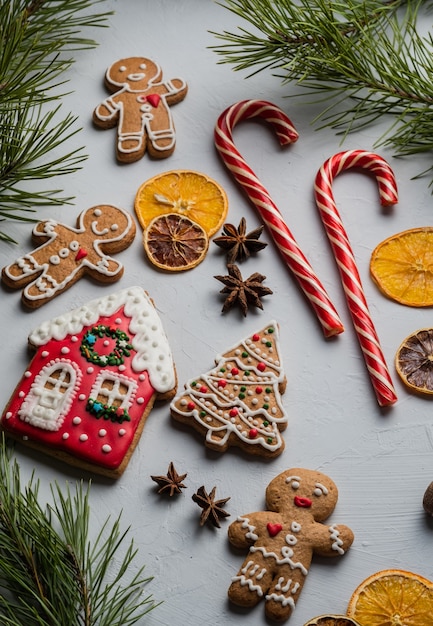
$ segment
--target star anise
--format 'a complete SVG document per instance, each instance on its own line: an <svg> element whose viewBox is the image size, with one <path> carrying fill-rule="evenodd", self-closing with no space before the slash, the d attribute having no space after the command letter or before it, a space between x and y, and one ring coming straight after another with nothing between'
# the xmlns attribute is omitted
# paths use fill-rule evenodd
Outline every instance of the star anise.
<svg viewBox="0 0 433 626"><path fill-rule="evenodd" d="M240 307L244 316L246 316L248 311L249 306L254 306L263 310L263 306L260 297L274 293L270 289L262 284L267 277L256 272L244 280L238 267L234 264L227 265L229 275L223 276L213 276L226 286L219 292L222 294L227 294L222 310L222 314L226 312L237 303Z"/></svg>
<svg viewBox="0 0 433 626"><path fill-rule="evenodd" d="M259 251L266 247L267 243L258 241L264 229L263 225L247 233L246 230L246 219L242 217L237 229L233 224L227 223L223 225L223 229L224 235L214 238L214 243L226 251L227 259L227 264L230 264L247 259L251 254Z"/></svg>
<svg viewBox="0 0 433 626"><path fill-rule="evenodd" d="M173 462L170 462L167 474L164 476L156 476L152 475L150 478L158 484L160 488L157 493L166 493L168 492L170 496L181 493L181 489L186 488L182 481L183 481L188 474L179 475L176 470L174 466Z"/></svg>
<svg viewBox="0 0 433 626"><path fill-rule="evenodd" d="M213 487L212 491L208 494L204 486L202 485L192 497L193 501L195 502L203 509L200 518L200 525L202 526L207 522L209 522L216 527L221 528L220 519L230 516L231 515L222 508L230 499L230 497L222 499L215 500L216 487Z"/></svg>

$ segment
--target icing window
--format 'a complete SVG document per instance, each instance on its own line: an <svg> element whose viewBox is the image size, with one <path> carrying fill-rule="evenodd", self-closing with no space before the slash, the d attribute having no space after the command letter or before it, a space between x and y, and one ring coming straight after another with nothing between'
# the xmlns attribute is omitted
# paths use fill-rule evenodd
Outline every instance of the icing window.
<svg viewBox="0 0 433 626"><path fill-rule="evenodd" d="M102 418L111 421L121 423L124 421L130 421L128 410L132 404L138 386L135 380L129 378L123 375L107 370L102 370L97 377L90 393L87 404L87 410L98 419Z"/></svg>
<svg viewBox="0 0 433 626"><path fill-rule="evenodd" d="M29 392L18 413L20 418L38 428L53 431L59 430L70 407L82 376L80 371L76 365L70 361L55 360L45 366L35 378Z"/></svg>

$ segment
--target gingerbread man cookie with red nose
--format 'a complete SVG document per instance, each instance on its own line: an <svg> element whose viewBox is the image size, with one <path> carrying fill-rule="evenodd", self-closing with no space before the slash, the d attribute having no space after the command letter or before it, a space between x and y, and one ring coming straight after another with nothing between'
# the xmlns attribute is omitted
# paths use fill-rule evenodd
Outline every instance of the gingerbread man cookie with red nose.
<svg viewBox="0 0 433 626"><path fill-rule="evenodd" d="M121 263L107 255L125 250L132 242L137 228L130 214L123 210L110 205L98 205L84 211L78 216L76 228L70 227L52 220L40 222L34 227L32 235L33 240L42 244L31 252L19 258L13 263L3 268L1 277L4 284L12 288L24 288L22 296L23 303L30 308L36 308L44 304L71 286L85 274L102 283L111 283L121 278L124 269Z"/></svg>
<svg viewBox="0 0 433 626"><path fill-rule="evenodd" d="M175 148L175 130L170 107L184 99L187 93L187 85L183 79L177 78L163 80L162 70L156 62L144 57L130 57L115 62L108 69L105 76L105 86L113 94L97 106L93 113L93 122L99 127L105 129L117 126L117 138L116 155L119 162L128 163L140 160L147 150L152 158L165 158L171 155Z"/></svg>
<svg viewBox="0 0 433 626"><path fill-rule="evenodd" d="M329 557L343 555L353 542L355 536L349 527L338 524L326 525L322 523L329 517L336 507L338 495L337 487L329 477L317 471L295 468L284 471L271 481L266 490L266 502L267 510L240 516L228 528L229 541L237 548L249 548L249 553L238 573L232 580L228 593L230 600L239 606L252 607L264 598L266 617L278 621L283 621L290 617L303 587L314 554Z"/></svg>

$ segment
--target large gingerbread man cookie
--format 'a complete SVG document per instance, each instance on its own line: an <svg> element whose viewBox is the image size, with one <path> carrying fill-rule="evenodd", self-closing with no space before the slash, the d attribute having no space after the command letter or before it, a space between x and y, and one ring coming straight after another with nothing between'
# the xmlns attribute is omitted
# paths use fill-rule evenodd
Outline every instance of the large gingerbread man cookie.
<svg viewBox="0 0 433 626"><path fill-rule="evenodd" d="M139 160L147 150L152 158L164 158L170 156L175 148L175 130L170 110L170 106L183 100L187 93L187 86L184 80L177 78L163 80L162 71L157 63L145 57L132 57L119 60L109 67L105 76L105 85L112 95L97 106L93 113L93 122L99 127L105 129L117 126L117 138L116 155L119 162L128 163Z"/></svg>
<svg viewBox="0 0 433 626"><path fill-rule="evenodd" d="M130 214L125 211L110 205L98 205L84 211L78 216L76 228L70 227L52 220L40 222L33 228L33 240L42 244L30 253L19 258L13 263L2 269L2 281L8 286L14 288L24 288L22 296L23 303L30 308L37 308L67 289L86 273L101 283L111 283L119 279L123 273L123 264L107 255L125 250L132 242L136 231L135 223Z"/></svg>
<svg viewBox="0 0 433 626"><path fill-rule="evenodd" d="M322 523L329 517L336 507L338 495L337 487L329 477L318 471L294 468L283 472L271 481L266 490L266 502L267 510L240 516L228 527L229 541L237 548L249 548L249 553L238 573L232 580L228 593L230 600L237 605L248 607L255 606L261 599L265 599L265 611L268 618L278 621L283 621L290 617L303 586L314 554L329 557L343 555L355 539L353 533L347 526L334 524L327 526Z"/></svg>

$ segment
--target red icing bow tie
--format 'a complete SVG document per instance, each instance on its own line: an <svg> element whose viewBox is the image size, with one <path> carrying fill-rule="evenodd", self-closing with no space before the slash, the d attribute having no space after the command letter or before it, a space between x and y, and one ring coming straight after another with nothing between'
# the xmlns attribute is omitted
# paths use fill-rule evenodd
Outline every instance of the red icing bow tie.
<svg viewBox="0 0 433 626"><path fill-rule="evenodd" d="M156 108L160 102L161 98L159 94L155 93L156 94L150 94L146 96L144 95L139 95L137 99L139 102L143 103L148 102L152 107Z"/></svg>

